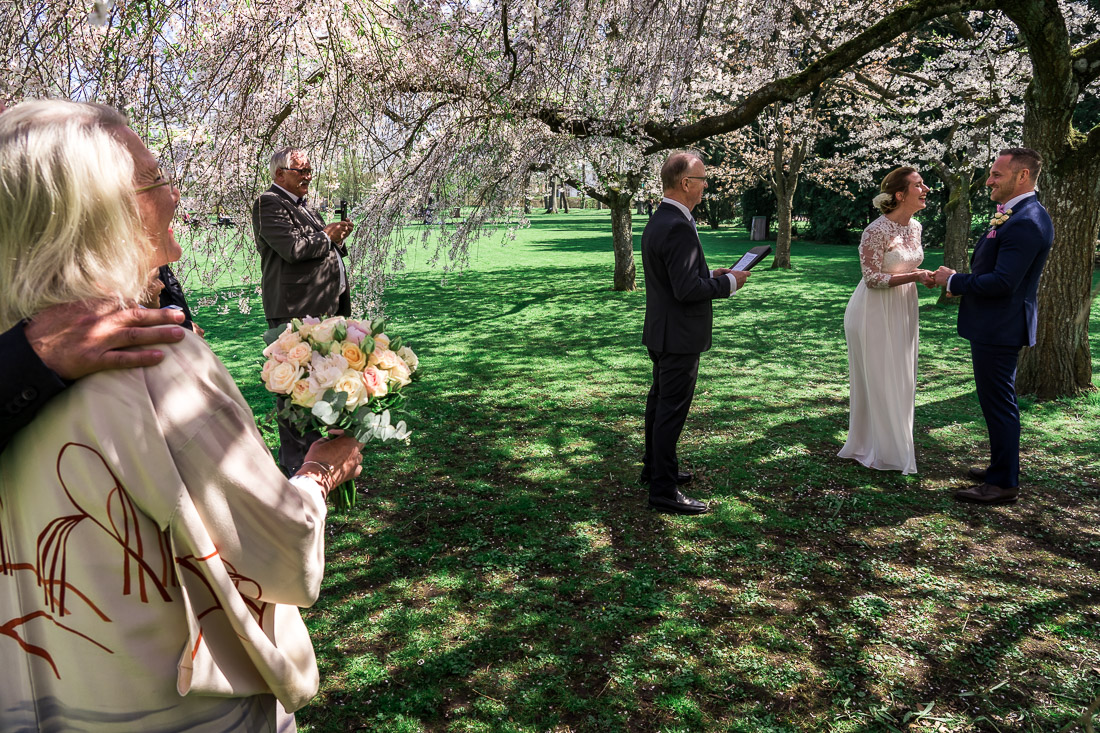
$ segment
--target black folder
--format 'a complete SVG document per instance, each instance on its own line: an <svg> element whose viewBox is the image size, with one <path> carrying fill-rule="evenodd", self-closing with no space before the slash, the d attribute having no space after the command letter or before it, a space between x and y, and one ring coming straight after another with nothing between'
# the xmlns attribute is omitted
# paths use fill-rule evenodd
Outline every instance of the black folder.
<svg viewBox="0 0 1100 733"><path fill-rule="evenodd" d="M752 248L746 253L732 266L728 269L743 271L749 270L765 258L772 250L771 245L761 245Z"/></svg>

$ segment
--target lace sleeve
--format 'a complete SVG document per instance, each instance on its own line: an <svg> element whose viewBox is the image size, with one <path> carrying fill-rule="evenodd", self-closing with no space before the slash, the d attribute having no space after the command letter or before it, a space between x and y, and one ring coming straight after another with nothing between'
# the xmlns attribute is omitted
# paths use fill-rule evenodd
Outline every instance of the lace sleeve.
<svg viewBox="0 0 1100 733"><path fill-rule="evenodd" d="M859 252L863 279L868 288L888 288L891 275L882 271L884 257L889 241L885 231L873 225L867 228L863 233L859 247Z"/></svg>

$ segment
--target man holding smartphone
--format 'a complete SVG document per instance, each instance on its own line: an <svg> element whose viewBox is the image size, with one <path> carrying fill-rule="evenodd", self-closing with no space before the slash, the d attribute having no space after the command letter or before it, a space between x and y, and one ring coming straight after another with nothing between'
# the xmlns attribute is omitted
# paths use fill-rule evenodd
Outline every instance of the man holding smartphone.
<svg viewBox="0 0 1100 733"><path fill-rule="evenodd" d="M660 511L685 514L701 514L709 510L707 504L683 495L677 487L692 480L692 474L679 471L676 446L692 401L701 353L711 348L712 299L729 297L745 284L750 272L720 268L709 271L691 212L698 205L707 186L705 166L697 152L673 152L660 170L664 196L644 229L641 245L646 288L646 309L642 343L647 347L653 368L645 415L645 453L640 483L649 485L649 505Z"/></svg>

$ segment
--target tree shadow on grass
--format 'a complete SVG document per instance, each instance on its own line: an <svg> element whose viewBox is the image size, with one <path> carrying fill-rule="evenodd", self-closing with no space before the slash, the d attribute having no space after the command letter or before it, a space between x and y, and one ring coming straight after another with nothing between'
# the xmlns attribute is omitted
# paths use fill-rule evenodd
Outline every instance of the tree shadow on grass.
<svg viewBox="0 0 1100 733"><path fill-rule="evenodd" d="M1016 730L1006 713L1028 714L1041 730L1070 719L1052 696L1061 689L1083 697L1088 674L1067 671L1100 652L1100 642L1085 630L1097 616L1097 566L1082 538L1099 540L1085 500L1098 494L1096 485L1061 498L1043 475L1033 501L990 511L954 505L948 489L956 446L978 447L985 436L968 388L969 372L951 353L951 313L922 311L922 371L916 428L922 473L915 477L869 471L834 457L848 421L842 318L852 266L757 275L737 298L716 303L715 348L706 355L680 457L698 474L690 492L713 501L713 512L693 519L658 515L644 507L645 489L634 484L641 450L641 416L651 366L639 341L645 294L592 291L603 270L595 266L466 274L444 289L429 275L404 277L386 305L396 330L417 348L426 375L410 394L411 445L371 448L361 487L369 489L354 512L329 515L329 566L322 599L307 615L319 654L323 683L320 698L298 715L301 724L323 730L370 729L615 730L822 730L835 723L871 732L933 700L936 712L982 729L981 716L996 716L1000 730Z"/></svg>

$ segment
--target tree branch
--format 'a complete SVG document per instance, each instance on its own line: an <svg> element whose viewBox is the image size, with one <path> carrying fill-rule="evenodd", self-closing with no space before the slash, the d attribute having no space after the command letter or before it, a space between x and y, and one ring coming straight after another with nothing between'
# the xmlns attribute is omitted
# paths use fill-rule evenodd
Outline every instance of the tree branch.
<svg viewBox="0 0 1100 733"><path fill-rule="evenodd" d="M1074 73L1082 89L1093 82L1100 78L1100 38L1090 43L1073 51L1071 56Z"/></svg>
<svg viewBox="0 0 1100 733"><path fill-rule="evenodd" d="M950 0L918 0L892 12L867 30L811 63L801 72L765 85L749 95L730 111L681 126L669 126L651 122L645 125L644 131L654 142L646 150L646 154L683 145L737 129L751 122L765 106L777 101L791 102L811 92L827 79L847 69L868 53L888 43L910 29L939 17L968 10L988 10L995 7L997 0Z"/></svg>

